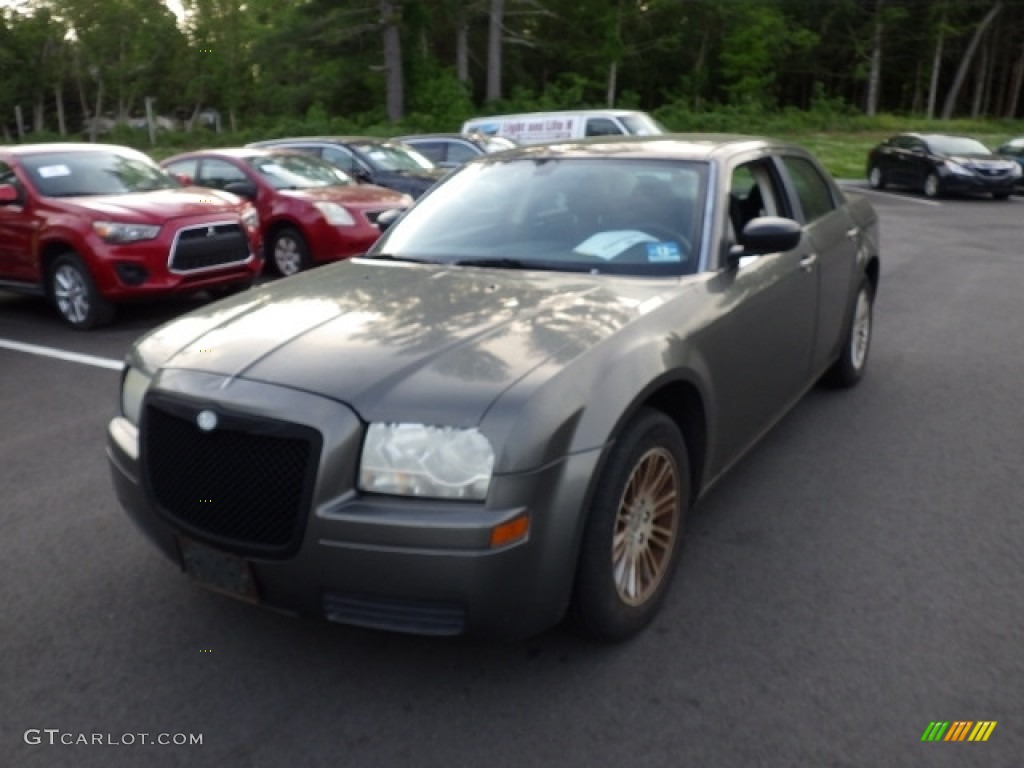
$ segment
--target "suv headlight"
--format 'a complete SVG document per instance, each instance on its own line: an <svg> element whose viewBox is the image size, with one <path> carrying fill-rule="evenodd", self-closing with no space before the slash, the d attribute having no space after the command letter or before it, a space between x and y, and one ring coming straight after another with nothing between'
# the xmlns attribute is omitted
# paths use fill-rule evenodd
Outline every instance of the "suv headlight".
<svg viewBox="0 0 1024 768"><path fill-rule="evenodd" d="M125 243L155 239L160 231L160 225L155 225L115 222L110 221L95 221L92 226L97 235L109 243Z"/></svg>
<svg viewBox="0 0 1024 768"><path fill-rule="evenodd" d="M317 202L313 204L324 216L328 224L332 226L352 226L356 223L349 211L339 204L331 202Z"/></svg>
<svg viewBox="0 0 1024 768"><path fill-rule="evenodd" d="M475 428L463 429L429 426L418 424L396 424L374 423L368 427L361 457L359 483L360 490L379 493L434 498L480 500L486 497L494 466L494 452L488 439Z"/></svg>
<svg viewBox="0 0 1024 768"><path fill-rule="evenodd" d="M142 403L145 393L149 386L151 379L136 368L128 367L126 371L122 382L121 397L121 412L133 425L138 426L140 421Z"/></svg>

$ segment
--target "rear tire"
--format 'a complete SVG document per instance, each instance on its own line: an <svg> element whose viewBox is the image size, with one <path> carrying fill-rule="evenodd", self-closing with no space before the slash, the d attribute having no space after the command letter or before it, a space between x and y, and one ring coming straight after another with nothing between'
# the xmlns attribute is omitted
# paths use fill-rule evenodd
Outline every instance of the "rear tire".
<svg viewBox="0 0 1024 768"><path fill-rule="evenodd" d="M609 642L627 639L646 627L656 614L667 593L678 559L690 495L690 480L686 446L676 424L661 411L644 408L615 441L608 463L596 486L582 542L571 611L576 628L590 639Z"/></svg>
<svg viewBox="0 0 1024 768"><path fill-rule="evenodd" d="M53 262L49 274L48 292L59 314L68 325L78 330L89 330L112 322L115 312L115 306L101 296L89 271L79 256L71 251L61 255Z"/></svg>
<svg viewBox="0 0 1024 768"><path fill-rule="evenodd" d="M872 284L868 278L864 276L858 289L854 305L841 348L839 357L824 376L824 384L838 388L849 388L855 386L861 379L865 373L873 330L873 313L874 291Z"/></svg>

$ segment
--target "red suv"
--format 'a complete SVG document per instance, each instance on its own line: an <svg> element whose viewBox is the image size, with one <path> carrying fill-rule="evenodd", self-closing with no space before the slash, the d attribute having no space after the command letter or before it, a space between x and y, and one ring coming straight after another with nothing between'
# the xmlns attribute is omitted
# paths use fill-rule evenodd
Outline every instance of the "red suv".
<svg viewBox="0 0 1024 768"><path fill-rule="evenodd" d="M261 242L257 210L248 202L230 194L184 187L141 152L124 147L92 144L44 144L0 147L0 287L49 296L65 321L77 329L89 329L112 320L116 301L203 290L227 292L249 286L262 269Z"/></svg>
<svg viewBox="0 0 1024 768"><path fill-rule="evenodd" d="M234 193L250 199L257 207L265 238L268 265L282 276L292 275L317 263L340 260L366 252L381 234L376 219L385 211L407 208L413 201L409 195L369 184L359 184L329 163L298 151L279 149L242 148L195 151L168 158L161 165L182 181Z"/></svg>

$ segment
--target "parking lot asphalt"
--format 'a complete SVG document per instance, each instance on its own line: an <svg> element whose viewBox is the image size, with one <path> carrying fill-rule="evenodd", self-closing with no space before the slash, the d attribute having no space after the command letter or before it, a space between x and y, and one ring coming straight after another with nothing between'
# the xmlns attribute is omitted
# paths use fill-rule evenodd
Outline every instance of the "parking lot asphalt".
<svg viewBox="0 0 1024 768"><path fill-rule="evenodd" d="M653 766L1019 767L1024 753L1024 499L1020 482L1024 440L1024 249L1020 248L1024 199L924 201L910 194L870 193L882 218L883 268L869 372L859 388L840 393L814 389L693 511L682 561L664 610L647 633L620 647L588 646L563 629L516 645L389 635L280 616L193 587L136 532L114 498L104 456L104 426L117 409L118 362L136 335L186 310L201 298L126 308L115 326L85 334L67 330L41 300L0 294L0 765L35 768L110 766L494 766ZM921 742L933 721L997 721L985 743ZM201 737L202 744L152 744L160 735ZM52 355L54 351L90 356L77 362Z"/></svg>

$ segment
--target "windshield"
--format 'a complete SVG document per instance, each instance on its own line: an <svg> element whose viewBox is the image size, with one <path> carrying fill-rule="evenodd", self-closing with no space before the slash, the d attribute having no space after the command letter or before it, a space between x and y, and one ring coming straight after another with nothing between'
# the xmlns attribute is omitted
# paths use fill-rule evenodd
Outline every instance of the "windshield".
<svg viewBox="0 0 1024 768"><path fill-rule="evenodd" d="M929 143L933 152L945 155L958 155L979 154L988 155L992 152L982 143L974 139L962 137L946 136L939 136L930 138Z"/></svg>
<svg viewBox="0 0 1024 768"><path fill-rule="evenodd" d="M628 159L604 156L575 159L533 158L473 163L452 174L414 207L379 240L372 252L386 258L515 268L658 275L693 273L698 261L708 166L701 163Z"/></svg>
<svg viewBox="0 0 1024 768"><path fill-rule="evenodd" d="M435 165L427 158L410 147L396 144L372 144L365 143L352 145L377 169L388 171L417 171L433 169Z"/></svg>
<svg viewBox="0 0 1024 768"><path fill-rule="evenodd" d="M655 120L649 116L643 113L631 113L618 116L620 121L625 125L629 133L635 135L659 135L666 132L664 128Z"/></svg>
<svg viewBox="0 0 1024 768"><path fill-rule="evenodd" d="M338 168L318 158L299 153L278 153L245 158L247 163L268 183L276 189L308 189L335 186L347 186L355 183L351 178Z"/></svg>
<svg viewBox="0 0 1024 768"><path fill-rule="evenodd" d="M175 188L182 186L179 182L144 155L130 150L97 149L85 151L42 153L23 156L21 162L39 194L48 197L118 195Z"/></svg>

